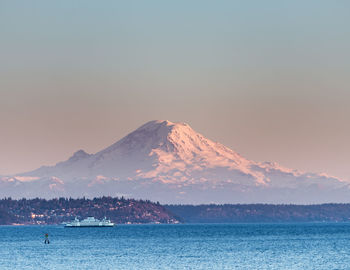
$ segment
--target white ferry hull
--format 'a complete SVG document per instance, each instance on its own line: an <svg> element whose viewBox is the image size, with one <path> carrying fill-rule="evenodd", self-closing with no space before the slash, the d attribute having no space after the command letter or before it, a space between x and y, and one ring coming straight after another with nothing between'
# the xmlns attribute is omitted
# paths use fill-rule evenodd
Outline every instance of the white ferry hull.
<svg viewBox="0 0 350 270"><path fill-rule="evenodd" d="M94 217L89 217L81 221L80 220L76 218L75 220L70 223L68 223L63 227L68 228L93 227L113 227L114 225L115 224L105 218L102 220L95 219Z"/></svg>
<svg viewBox="0 0 350 270"><path fill-rule="evenodd" d="M69 228L84 227L114 227L114 223L113 225L75 225L67 224L63 227Z"/></svg>

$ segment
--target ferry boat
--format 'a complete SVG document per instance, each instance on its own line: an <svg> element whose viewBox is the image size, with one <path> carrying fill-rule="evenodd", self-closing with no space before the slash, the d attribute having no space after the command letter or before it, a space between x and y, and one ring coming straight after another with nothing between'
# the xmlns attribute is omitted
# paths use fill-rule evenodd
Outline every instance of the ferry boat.
<svg viewBox="0 0 350 270"><path fill-rule="evenodd" d="M111 220L105 218L101 220L96 219L93 217L87 217L87 218L80 221L77 217L71 222L64 225L66 226L63 227L113 227L115 224L110 221Z"/></svg>

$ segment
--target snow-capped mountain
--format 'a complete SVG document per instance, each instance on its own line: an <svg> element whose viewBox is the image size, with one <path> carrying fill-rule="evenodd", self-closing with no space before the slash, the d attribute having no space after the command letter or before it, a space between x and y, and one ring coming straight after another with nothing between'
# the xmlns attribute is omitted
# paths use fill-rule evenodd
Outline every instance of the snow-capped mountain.
<svg viewBox="0 0 350 270"><path fill-rule="evenodd" d="M232 150L219 143L211 141L195 131L188 125L184 123L173 123L169 121L152 121L145 124L112 145L95 154L89 154L82 150L77 151L67 160L50 167L45 166L31 172L0 178L0 196L27 197L88 196L88 197L104 195L145 198L166 203L250 203L255 202L290 203L350 202L350 191L347 183L339 179L322 174L306 173L282 167L275 163L266 162L260 163L248 160Z"/></svg>

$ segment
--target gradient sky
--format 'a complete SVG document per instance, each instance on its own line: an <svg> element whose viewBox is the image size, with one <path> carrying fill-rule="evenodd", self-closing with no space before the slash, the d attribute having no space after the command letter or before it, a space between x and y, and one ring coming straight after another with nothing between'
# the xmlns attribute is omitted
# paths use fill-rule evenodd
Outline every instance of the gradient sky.
<svg viewBox="0 0 350 270"><path fill-rule="evenodd" d="M186 122L208 138L218 141L237 151L247 158L258 161L276 161L285 166L313 172L324 172L350 181L350 1L203 1L180 0L174 1L108 1L68 0L52 1L48 0L32 1L0 0L0 174L16 173L34 169L42 165L51 165L67 158L79 148L93 153L113 143L147 121L157 119Z"/></svg>

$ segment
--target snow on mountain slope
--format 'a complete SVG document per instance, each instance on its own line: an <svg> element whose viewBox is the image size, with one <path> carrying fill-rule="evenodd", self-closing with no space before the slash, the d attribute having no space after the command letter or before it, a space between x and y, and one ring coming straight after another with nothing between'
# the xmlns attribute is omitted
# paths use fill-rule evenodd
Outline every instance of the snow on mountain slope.
<svg viewBox="0 0 350 270"><path fill-rule="evenodd" d="M304 173L279 166L277 163L259 163L248 160L221 144L210 140L195 131L187 124L160 120L148 122L117 142L96 154L88 154L82 150L77 151L72 157L51 167L42 167L34 171L13 177L16 183L16 195L25 182L26 194L37 194L29 191L35 186L44 197L57 196L58 193L67 196L123 195L127 196L148 198L165 202L186 202L191 203L220 202L311 202L346 201L348 194L348 184L336 178L320 174ZM2 179L7 186L6 190L10 193L14 184ZM21 177L29 179L32 177L32 181L21 181Z"/></svg>

